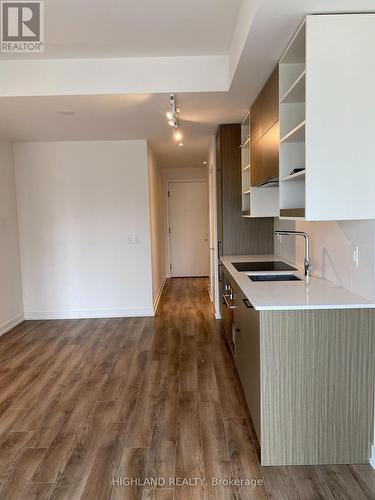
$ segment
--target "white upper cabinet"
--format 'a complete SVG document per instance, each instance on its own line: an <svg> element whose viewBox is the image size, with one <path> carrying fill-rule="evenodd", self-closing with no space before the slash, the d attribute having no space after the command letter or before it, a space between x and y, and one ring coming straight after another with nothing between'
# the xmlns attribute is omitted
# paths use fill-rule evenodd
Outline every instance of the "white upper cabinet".
<svg viewBox="0 0 375 500"><path fill-rule="evenodd" d="M347 220L375 218L375 14L331 14L327 15L310 15L299 29L280 61L279 70L280 123L280 217L310 220Z"/></svg>

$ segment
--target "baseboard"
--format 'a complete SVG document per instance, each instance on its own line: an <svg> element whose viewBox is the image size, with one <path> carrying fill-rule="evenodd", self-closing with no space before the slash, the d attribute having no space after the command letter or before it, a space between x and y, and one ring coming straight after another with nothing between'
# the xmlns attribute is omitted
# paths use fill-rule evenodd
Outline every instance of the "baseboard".
<svg viewBox="0 0 375 500"><path fill-rule="evenodd" d="M167 278L168 277L164 277L161 285L157 295L155 299L153 309L154 309L154 313L156 313L160 300L162 294Z"/></svg>
<svg viewBox="0 0 375 500"><path fill-rule="evenodd" d="M25 319L23 314L21 314L4 323L0 325L0 335L4 334L15 327L19 324L23 322Z"/></svg>
<svg viewBox="0 0 375 500"><path fill-rule="evenodd" d="M134 309L99 309L77 310L44 311L25 311L24 316L25 320L42 320L65 319L94 319L107 318L130 317L150 317L154 316L153 308L136 308Z"/></svg>
<svg viewBox="0 0 375 500"><path fill-rule="evenodd" d="M373 469L375 469L375 446L372 446L371 453L370 464Z"/></svg>

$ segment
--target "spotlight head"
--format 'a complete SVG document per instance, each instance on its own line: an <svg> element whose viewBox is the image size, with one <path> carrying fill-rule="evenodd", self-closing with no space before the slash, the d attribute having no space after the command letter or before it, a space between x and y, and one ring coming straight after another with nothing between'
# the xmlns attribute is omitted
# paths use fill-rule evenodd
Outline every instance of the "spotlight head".
<svg viewBox="0 0 375 500"><path fill-rule="evenodd" d="M182 139L182 133L180 131L176 131L175 134L175 140L177 141L181 141Z"/></svg>

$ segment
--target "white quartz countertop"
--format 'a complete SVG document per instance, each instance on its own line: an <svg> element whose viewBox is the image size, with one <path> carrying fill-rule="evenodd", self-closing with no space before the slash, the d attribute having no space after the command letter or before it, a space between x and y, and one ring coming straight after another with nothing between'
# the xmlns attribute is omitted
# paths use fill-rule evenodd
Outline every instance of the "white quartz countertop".
<svg viewBox="0 0 375 500"><path fill-rule="evenodd" d="M277 261L283 260L271 255L256 256L222 256L221 260L226 269L256 310L292 310L325 309L370 308L375 308L375 303L365 298L322 278L311 277L307 280L302 271L283 271L253 272L249 273L237 271L231 263L242 262ZM252 282L248 275L253 274L290 274L294 274L300 277L302 281L256 282Z"/></svg>

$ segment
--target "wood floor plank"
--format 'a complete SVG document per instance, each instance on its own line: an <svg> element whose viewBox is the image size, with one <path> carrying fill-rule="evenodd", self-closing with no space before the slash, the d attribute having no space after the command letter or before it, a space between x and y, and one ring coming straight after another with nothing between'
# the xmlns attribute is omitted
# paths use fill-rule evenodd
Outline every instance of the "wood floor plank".
<svg viewBox="0 0 375 500"><path fill-rule="evenodd" d="M10 432L6 440L0 445L0 477L2 477L10 467L11 467L20 451L25 448L27 442L31 434L27 432Z"/></svg>
<svg viewBox="0 0 375 500"><path fill-rule="evenodd" d="M215 349L213 353L214 365L215 372L218 388L219 386L219 393L220 405L223 416L227 418L234 417L243 417L244 413L237 390L234 369L231 358L228 352L223 349Z"/></svg>
<svg viewBox="0 0 375 500"><path fill-rule="evenodd" d="M98 402L83 427L66 464L59 476L51 496L51 500L63 499L80 498L87 481L100 447L104 445L112 430L115 402ZM123 423L121 428L123 431L127 425Z"/></svg>
<svg viewBox="0 0 375 500"><path fill-rule="evenodd" d="M360 487L362 491L363 491L367 498L375 498L375 471L370 465L366 464L361 464L357 465L350 465L348 466L351 473Z"/></svg>
<svg viewBox="0 0 375 500"><path fill-rule="evenodd" d="M177 439L176 462L176 478L198 478L203 480L205 476L204 471L203 452L201 442L201 432L200 425L199 404L198 399L193 395L189 398L186 394L184 399L180 399L178 407L178 428ZM203 498L203 487L200 485L195 488L187 487L176 488L176 498L189 498L188 494L195 495L190 498Z"/></svg>
<svg viewBox="0 0 375 500"><path fill-rule="evenodd" d="M250 499L267 498L267 493L265 489L264 482L256 453L252 443L252 441L245 417L241 418L230 418L225 421L226 434L234 478L241 481L248 480L253 482L249 485L243 484L239 485L236 489L238 499Z"/></svg>
<svg viewBox="0 0 375 500"><path fill-rule="evenodd" d="M119 477L118 468L125 445L124 441L126 426L123 422L115 424L111 424L104 443L99 448L92 466L83 491L80 497L81 499L90 500L94 498L98 500L106 500L112 497L114 486L113 479Z"/></svg>
<svg viewBox="0 0 375 500"><path fill-rule="evenodd" d="M129 426L127 433L127 446L130 448L149 448L151 444L153 430L154 406L157 400L154 396L155 388L159 386L161 373L161 364L160 360L151 360L147 365L143 374L143 379L141 389L135 409L130 419Z"/></svg>
<svg viewBox="0 0 375 500"><path fill-rule="evenodd" d="M60 409L69 412L69 416L64 423L48 449L44 457L33 478L34 482L54 482L58 479L58 474L63 470L77 440L79 432L80 426L89 416L95 405L104 384L109 373L109 367L105 364L94 364L86 383L82 387L78 387L79 390L73 390L68 399L61 402L56 411Z"/></svg>
<svg viewBox="0 0 375 500"><path fill-rule="evenodd" d="M295 483L300 496L302 500L306 500L317 499L315 500L324 499L331 500L334 498L331 493L317 467L311 466L294 466L290 468L291 474Z"/></svg>
<svg viewBox="0 0 375 500"><path fill-rule="evenodd" d="M28 483L25 487L22 493L21 500L49 500L50 496L55 485L54 483Z"/></svg>
<svg viewBox="0 0 375 500"><path fill-rule="evenodd" d="M167 485L169 478L175 477L176 446L177 428L177 399L166 398L162 395L155 404L155 420L153 428L153 433L148 460L147 473L147 477L156 478L161 478Z"/></svg>
<svg viewBox="0 0 375 500"><path fill-rule="evenodd" d="M265 485L268 495L271 500L300 500L300 496L297 489L291 474L289 467L262 467L262 473L265 481Z"/></svg>
<svg viewBox="0 0 375 500"><path fill-rule="evenodd" d="M197 351L197 342L195 336L184 336L182 338L180 356L180 358L179 392L182 394L186 392L194 393L198 392L198 374Z"/></svg>
<svg viewBox="0 0 375 500"><path fill-rule="evenodd" d="M231 499L235 500L237 497L235 489L231 486L227 486L226 481L234 479L230 461L229 450L226 438L224 424L218 403L210 402L199 402L199 409L201 429L205 476L207 483L207 489L208 498L217 499L215 498Z"/></svg>
<svg viewBox="0 0 375 500"><path fill-rule="evenodd" d="M198 383L199 397L200 401L205 402L211 401L214 402L219 402L219 392L212 353L212 346L207 343L198 343L197 345L198 351L197 355L198 363Z"/></svg>
<svg viewBox="0 0 375 500"><path fill-rule="evenodd" d="M137 484L119 485L115 484L114 485L110 496L111 500L121 500L125 499L134 500L141 500L143 495L143 483L145 482L146 474L146 469L149 451L147 448L130 448L126 447L122 451L121 459L114 473L114 478L118 479L125 478L130 478L140 482Z"/></svg>
<svg viewBox="0 0 375 500"><path fill-rule="evenodd" d="M9 500L15 500L19 498L26 485L30 480L42 458L46 450L42 449L25 448L17 457L14 464L1 479L0 493L0 497Z"/></svg>
<svg viewBox="0 0 375 500"><path fill-rule="evenodd" d="M334 499L349 500L355 499L358 500L365 500L366 497L346 465L331 465L327 466L320 466L319 469Z"/></svg>

